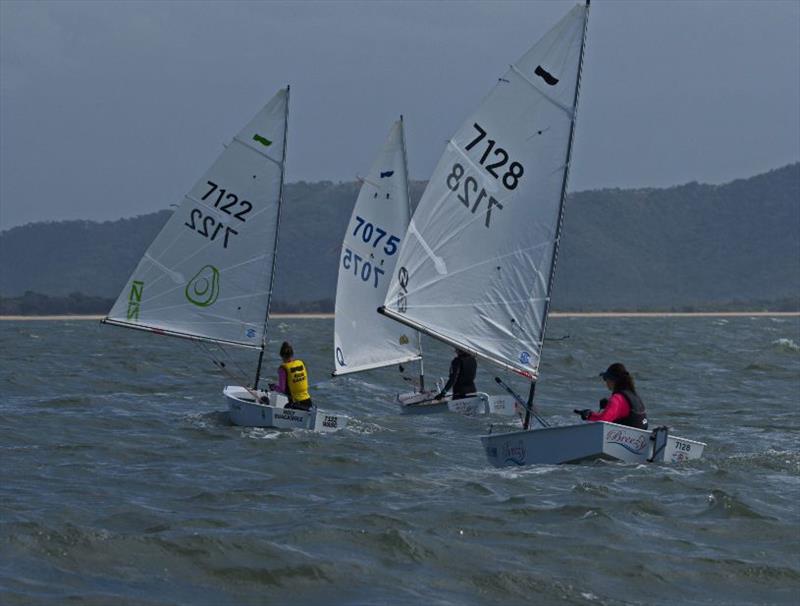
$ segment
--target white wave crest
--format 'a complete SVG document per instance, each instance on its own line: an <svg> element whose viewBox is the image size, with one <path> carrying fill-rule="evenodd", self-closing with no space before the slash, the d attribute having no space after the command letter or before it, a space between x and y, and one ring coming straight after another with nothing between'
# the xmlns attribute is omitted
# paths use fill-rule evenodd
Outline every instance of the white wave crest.
<svg viewBox="0 0 800 606"><path fill-rule="evenodd" d="M800 346L794 340L787 338L779 338L772 342L772 346L773 345L785 351L800 352Z"/></svg>

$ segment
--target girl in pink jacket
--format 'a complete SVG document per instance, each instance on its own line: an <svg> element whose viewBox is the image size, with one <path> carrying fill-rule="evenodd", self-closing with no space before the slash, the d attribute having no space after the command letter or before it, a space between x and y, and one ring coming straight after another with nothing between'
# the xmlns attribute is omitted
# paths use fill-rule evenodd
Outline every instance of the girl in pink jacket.
<svg viewBox="0 0 800 606"><path fill-rule="evenodd" d="M573 411L580 415L582 420L611 422L647 430L646 408L636 392L633 378L628 372L624 365L620 363L613 363L606 371L599 373L608 388L612 392L610 398L601 400L599 413L586 409Z"/></svg>

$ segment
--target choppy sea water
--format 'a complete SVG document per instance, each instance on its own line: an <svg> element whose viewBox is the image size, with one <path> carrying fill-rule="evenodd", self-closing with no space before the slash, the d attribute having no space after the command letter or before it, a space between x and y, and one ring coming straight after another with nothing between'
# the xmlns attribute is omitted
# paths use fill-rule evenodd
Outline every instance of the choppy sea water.
<svg viewBox="0 0 800 606"><path fill-rule="evenodd" d="M499 432L504 419L469 418L456 415L399 416L390 400L406 386L396 368L330 380L333 320L273 320L274 350L287 337L309 366L317 404L352 415L351 427L335 434L287 433L229 426L220 389L231 380L214 367L203 349L191 343L87 322L1 322L0 327L0 603L5 604L139 604L797 604L800 586L800 318L555 318L548 334L568 338L547 343L536 400L542 412L556 423L573 422L572 408L591 406L606 393L596 374L613 361L623 361L634 374L653 423L671 425L677 434L709 443L703 460L677 466L595 463L496 470L487 465L478 439L492 421ZM446 373L451 351L427 340L426 369L430 378ZM229 370L252 374L256 356L245 352L228 361ZM481 364L479 386L492 393L494 370Z"/></svg>

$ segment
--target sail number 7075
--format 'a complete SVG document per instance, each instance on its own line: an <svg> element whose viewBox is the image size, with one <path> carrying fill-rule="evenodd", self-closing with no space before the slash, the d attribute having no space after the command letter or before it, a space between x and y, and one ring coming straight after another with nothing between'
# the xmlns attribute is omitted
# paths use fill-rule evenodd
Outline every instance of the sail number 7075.
<svg viewBox="0 0 800 606"><path fill-rule="evenodd" d="M356 216L356 225L352 233L353 236L357 236L360 230L363 242L368 244L371 242L375 249L385 236L389 236L384 245L383 250L385 254L391 256L397 252L400 241L399 237L390 234L385 230L367 221L360 216Z"/></svg>
<svg viewBox="0 0 800 606"><path fill-rule="evenodd" d="M345 248L342 258L342 266L348 270L352 268L355 276L360 277L362 281L369 282L371 276L374 278L373 288L377 288L379 283L379 276L382 276L385 272L348 248Z"/></svg>

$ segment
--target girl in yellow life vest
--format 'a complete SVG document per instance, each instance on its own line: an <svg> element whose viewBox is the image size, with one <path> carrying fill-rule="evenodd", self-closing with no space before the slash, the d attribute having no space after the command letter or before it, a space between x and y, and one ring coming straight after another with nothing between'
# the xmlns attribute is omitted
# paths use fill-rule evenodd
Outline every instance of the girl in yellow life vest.
<svg viewBox="0 0 800 606"><path fill-rule="evenodd" d="M290 402L284 407L290 409L309 410L312 406L312 401L308 392L308 374L304 363L300 360L293 357L294 353L291 345L287 342L283 342L280 349L280 355L283 362L278 369L278 383L269 385L271 390L285 394Z"/></svg>

